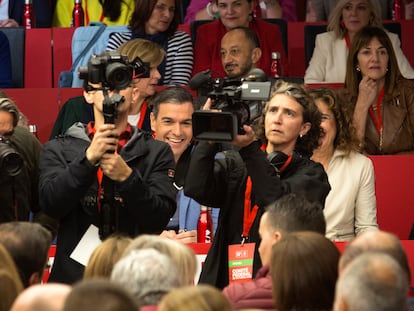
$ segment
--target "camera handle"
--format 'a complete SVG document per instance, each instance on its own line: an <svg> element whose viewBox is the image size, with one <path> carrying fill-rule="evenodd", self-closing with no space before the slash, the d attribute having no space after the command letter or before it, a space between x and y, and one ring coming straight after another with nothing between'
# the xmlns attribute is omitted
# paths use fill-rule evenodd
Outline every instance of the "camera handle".
<svg viewBox="0 0 414 311"><path fill-rule="evenodd" d="M99 198L101 203L100 216L99 235L102 241L112 234L119 231L119 211L121 203L121 198L115 192L113 180L103 174L102 182L103 192L101 198ZM107 87L102 90L104 95L103 106L104 123L109 124L114 124L118 114L118 107L125 99L124 97L116 93L109 96Z"/></svg>
<svg viewBox="0 0 414 311"><path fill-rule="evenodd" d="M103 88L104 99L103 102L103 109L104 123L107 124L114 124L116 119L118 115L118 106L125 101L125 98L119 94L115 93L110 96L109 96L108 92L108 88Z"/></svg>

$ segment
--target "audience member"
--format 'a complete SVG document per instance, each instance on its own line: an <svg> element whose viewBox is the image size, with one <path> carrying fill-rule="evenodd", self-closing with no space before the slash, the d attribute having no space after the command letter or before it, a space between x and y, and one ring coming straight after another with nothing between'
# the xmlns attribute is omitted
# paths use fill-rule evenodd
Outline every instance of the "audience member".
<svg viewBox="0 0 414 311"><path fill-rule="evenodd" d="M102 279L98 279L94 280L84 280L75 284L67 297L62 311L135 311L139 310L138 306L134 299L128 290L108 280Z"/></svg>
<svg viewBox="0 0 414 311"><path fill-rule="evenodd" d="M402 246L400 241L397 236L391 233L383 231L368 231L352 240L347 246L341 257L339 264L339 272L342 273L351 262L359 255L368 251L380 252L388 254L398 262L406 275L408 281L407 288L411 280L411 272L407 256L403 247Z"/></svg>
<svg viewBox="0 0 414 311"><path fill-rule="evenodd" d="M128 122L132 125L142 129L147 132L151 132L150 110L149 103L150 99L156 92L156 86L162 77L157 68L162 62L165 56L165 51L161 49L159 45L151 41L143 39L132 39L122 44L118 49L119 53L126 55L131 62L138 57L145 63L149 64L150 69L147 77L144 73L143 77L136 75L133 79L133 86L136 93L137 91L138 98L132 101L128 116Z"/></svg>
<svg viewBox="0 0 414 311"><path fill-rule="evenodd" d="M224 77L225 73L221 60L221 41L226 32L237 27L247 27L253 30L258 36L262 52L262 56L258 62L257 67L263 70L266 74L270 76L271 60L271 52L279 52L281 55L281 61L283 74L287 76L287 61L282 41L281 31L277 25L252 17L252 13L254 8L254 0L242 0L238 1L230 0L215 0L218 8L219 19L215 21L201 25L197 29L197 33L195 45L194 66L193 74L209 69L218 77Z"/></svg>
<svg viewBox="0 0 414 311"><path fill-rule="evenodd" d="M306 15L306 21L309 22L324 21L328 21L329 17L334 10L339 0L306 0L306 7L307 8ZM392 5L393 1L387 0L374 0L379 3L380 7L380 19L384 20L388 20L392 19Z"/></svg>
<svg viewBox="0 0 414 311"><path fill-rule="evenodd" d="M223 37L221 41L221 55L222 65L227 77L230 78L243 78L247 76L251 69L256 68L258 63L261 59L262 53L259 40L255 32L249 28L245 27L237 27L228 31Z"/></svg>
<svg viewBox="0 0 414 311"><path fill-rule="evenodd" d="M38 193L38 164L41 145L39 141L25 128L18 125L20 111L13 101L4 92L0 90L0 146L6 153L2 152L2 158L7 158L8 160L0 161L0 166L2 173L0 176L0 201L2 207L0 211L0 223L15 220L29 220L29 216L31 211L35 212L39 210Z"/></svg>
<svg viewBox="0 0 414 311"><path fill-rule="evenodd" d="M160 78L160 75L156 67L161 63L166 53L155 43L151 41L142 39L135 39L126 42L119 47L118 51L122 54L126 55L131 63L138 57L145 63L149 63L150 69L148 73L148 77L140 77L136 75L133 80L134 91L138 94L138 98L132 102L128 116L128 120L130 124L148 132L151 132L150 121L150 109L147 102L151 96L155 94L156 90L156 86ZM50 138L51 139L64 134L74 123L79 122L86 124L94 120L94 116L93 105L87 102L84 96L80 96L69 99L60 110L51 133ZM93 88L90 87L87 80L83 81L84 94L93 92Z"/></svg>
<svg viewBox="0 0 414 311"><path fill-rule="evenodd" d="M11 311L62 311L65 301L71 290L71 286L65 284L53 283L43 284L34 285L26 289L17 297L10 310Z"/></svg>
<svg viewBox="0 0 414 311"><path fill-rule="evenodd" d="M119 284L131 292L139 308L146 306L154 306L158 305L164 295L168 293L172 289L180 286L180 278L174 263L168 256L154 249L142 249L140 250L134 250L130 252L116 263L112 272L111 277L112 282Z"/></svg>
<svg viewBox="0 0 414 311"><path fill-rule="evenodd" d="M23 286L20 279L16 266L11 256L6 248L5 248L0 241L0 306L0 311L9 311L11 306L18 295L23 289Z"/></svg>
<svg viewBox="0 0 414 311"><path fill-rule="evenodd" d="M376 213L375 176L373 164L369 158L357 152L358 142L351 118L344 111L344 105L331 88L311 89L310 94L314 99L317 106L322 115L320 146L314 150L312 160L321 163L327 173L331 189L326 199L324 211L327 226L326 235L329 239L337 241L346 241L367 230L378 230Z"/></svg>
<svg viewBox="0 0 414 311"><path fill-rule="evenodd" d="M133 236L144 233L161 233L175 210L175 200L176 192L172 184L172 178L175 166L172 152L167 144L155 140L135 127L128 124L128 115L131 103L139 98L131 84L124 89L111 91L100 83L90 84L90 92L84 94L86 101L94 106L95 121L85 125L76 122L68 131L66 136L54 139L45 144L40 157L40 200L42 209L49 215L59 220L60 224L58 233L56 255L49 280L67 283L71 283L81 278L83 273L83 265L69 257L88 229L98 226L101 240L113 232ZM104 101L113 103L114 110L109 117L113 118L114 124L105 122L103 111ZM117 205L116 212L109 208Z"/></svg>
<svg viewBox="0 0 414 311"><path fill-rule="evenodd" d="M131 0L85 0L81 2L84 12L84 25L86 26L94 22L101 22L109 26L122 25L127 25L134 9L135 1ZM74 5L74 0L57 0L55 10L53 16L53 27L71 27L73 23L72 16Z"/></svg>
<svg viewBox="0 0 414 311"><path fill-rule="evenodd" d="M161 46L166 52L166 57L158 67L161 77L159 81L159 85L184 85L188 84L193 68L193 49L190 36L185 32L177 30L180 20L179 5L178 0L136 0L134 11L129 22L129 32L117 33L111 34L107 47L108 51L116 49L124 42L135 38L147 39L153 41Z"/></svg>
<svg viewBox="0 0 414 311"><path fill-rule="evenodd" d="M2 0L0 7L0 27L16 27L23 26L23 18L24 14L25 0ZM52 15L55 5L55 1L33 1L32 5L33 7L33 12L35 17L35 21L31 28L47 28L51 27Z"/></svg>
<svg viewBox="0 0 414 311"><path fill-rule="evenodd" d="M330 188L326 174L321 165L310 160L309 156L317 145L320 134L320 114L316 106L302 85L280 81L275 86L269 100L264 108L256 135L251 126L243 125L244 134L236 137L231 144L240 148L240 151L230 150L225 152L225 159L214 159L221 146L217 143L203 141L198 144L192 156L184 188L186 194L204 205L220 207L219 224L201 274L200 281L222 288L228 285L228 249L229 245L239 245L246 239L251 243L255 243L253 266L253 276L262 265L257 250L260 239L258 232L259 221L266 206L287 193L301 193L312 202L317 201L323 205ZM256 137L262 138L267 144L265 152L260 149L261 143ZM205 106L207 110L211 104L210 99ZM243 216L251 211L248 219Z"/></svg>
<svg viewBox="0 0 414 311"><path fill-rule="evenodd" d="M84 270L83 279L100 278L110 278L111 273L114 265L121 257L124 251L128 246L132 240L131 238L124 236L119 235L115 235L107 238L98 246L95 249L92 253Z"/></svg>
<svg viewBox="0 0 414 311"><path fill-rule="evenodd" d="M326 225L323 212L323 207L316 202L312 203L308 202L304 197L292 193L284 196L268 206L261 218L259 226L259 233L261 240L258 250L263 266L256 275L255 279L250 282L230 284L223 289L223 293L230 301L234 309L241 310L239 309L259 307L264 310L275 310L272 294L272 283L269 271L272 246L279 241L286 234L290 232L309 230L324 234Z"/></svg>
<svg viewBox="0 0 414 311"><path fill-rule="evenodd" d="M319 83L323 82L336 83L343 83L348 69L346 65L346 61L350 47L355 37L357 32L366 26L373 26L383 28L380 17L380 8L377 0L339 0L330 18L328 26L328 32L317 35L313 55L305 74L305 83ZM392 47L395 52L399 67L403 76L407 78L414 78L414 71L410 64L401 50L400 41L397 34L385 31L392 43Z"/></svg>
<svg viewBox="0 0 414 311"><path fill-rule="evenodd" d="M336 285L336 293L333 311L346 311L369 310L384 311L407 310L407 281L406 276L400 266L390 255L378 252L367 252L354 259L341 274Z"/></svg>
<svg viewBox="0 0 414 311"><path fill-rule="evenodd" d="M7 37L4 33L5 32L0 31L0 85L0 89L3 88L10 88L13 86L12 77L11 54L9 41Z"/></svg>
<svg viewBox="0 0 414 311"><path fill-rule="evenodd" d="M192 249L185 245L176 241L163 238L159 236L143 234L134 239L125 250L123 256L125 256L134 251L143 249L152 248L156 250L170 258L176 267L179 278L180 286L184 286L193 284L197 266L197 261L194 253Z"/></svg>
<svg viewBox="0 0 414 311"><path fill-rule="evenodd" d="M48 259L49 248L52 242L52 237L49 231L39 224L30 222L8 222L0 224L0 244L3 244L13 258L20 276L22 283L25 288L38 283L42 281L43 275Z"/></svg>
<svg viewBox="0 0 414 311"><path fill-rule="evenodd" d="M297 21L296 10L296 2L287 0L261 0L259 1L255 0L256 4L255 10L260 13L254 12L262 18L282 18L288 21ZM191 0L187 8L185 17L184 22L188 24L195 20L210 20L215 18L218 14L216 2L211 0Z"/></svg>
<svg viewBox="0 0 414 311"><path fill-rule="evenodd" d="M414 81L402 78L395 54L389 37L383 29L375 27L367 27L360 31L356 36L351 46L347 64L347 71L345 86L344 102L349 104L350 111L353 115L353 121L360 144L360 149L368 154L387 154L410 153L414 152Z"/></svg>
<svg viewBox="0 0 414 311"><path fill-rule="evenodd" d="M162 299L158 309L160 311L191 311L195 310L202 311L231 311L233 310L229 302L217 288L209 285L199 285L197 286L189 286L177 288L172 290Z"/></svg>
<svg viewBox="0 0 414 311"><path fill-rule="evenodd" d="M173 152L176 164L176 179L175 184L179 189L177 195L177 208L175 213L167 225L166 229L162 234L162 236L179 240L186 243L197 242L197 223L200 213L200 204L185 195L182 189L182 184L184 180L179 180L181 175L184 178L186 171L194 145L192 143L193 136L192 125L192 114L195 110L195 104L192 95L188 91L181 87L170 87L161 91L153 98L152 102L151 125L155 139L163 141L169 144ZM215 229L216 228L218 219L219 209L212 209L212 216Z"/></svg>
<svg viewBox="0 0 414 311"><path fill-rule="evenodd" d="M335 286L338 275L338 261L340 257L339 250L331 241L321 234L315 232L305 231L300 232L293 232L286 235L277 243L272 248L270 273L271 272L273 288L273 295L275 303L275 309L279 311L286 311L295 310L299 311L312 310L331 310L333 306L335 291Z"/></svg>

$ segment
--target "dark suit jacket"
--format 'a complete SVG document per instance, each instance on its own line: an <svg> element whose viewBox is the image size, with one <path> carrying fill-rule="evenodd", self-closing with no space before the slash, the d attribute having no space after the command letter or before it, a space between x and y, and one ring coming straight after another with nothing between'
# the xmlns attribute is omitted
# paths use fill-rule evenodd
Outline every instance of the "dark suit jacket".
<svg viewBox="0 0 414 311"><path fill-rule="evenodd" d="M52 16L55 4L55 0L33 0L33 6L35 17L35 28L46 28L51 27ZM19 25L22 25L24 6L25 0L9 0L9 17L17 21Z"/></svg>

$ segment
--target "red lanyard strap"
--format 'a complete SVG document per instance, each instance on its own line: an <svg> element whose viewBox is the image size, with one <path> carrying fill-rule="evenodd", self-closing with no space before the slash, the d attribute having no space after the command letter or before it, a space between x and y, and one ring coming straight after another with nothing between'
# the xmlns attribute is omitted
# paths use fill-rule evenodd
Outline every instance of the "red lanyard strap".
<svg viewBox="0 0 414 311"><path fill-rule="evenodd" d="M377 131L380 136L382 133L383 122L381 112L381 108L384 95L384 88L382 88L379 93L377 103L375 111L372 106L369 108L369 112L370 116L373 121Z"/></svg>
<svg viewBox="0 0 414 311"><path fill-rule="evenodd" d="M250 229L257 215L258 209L259 209L258 205L253 205L255 206L251 207L251 199L252 183L251 178L249 175L247 178L246 185L244 205L243 231L242 236L242 245L246 239L248 239ZM290 163L292 159L292 155L289 155L287 159L280 169L279 168L279 172L283 172Z"/></svg>

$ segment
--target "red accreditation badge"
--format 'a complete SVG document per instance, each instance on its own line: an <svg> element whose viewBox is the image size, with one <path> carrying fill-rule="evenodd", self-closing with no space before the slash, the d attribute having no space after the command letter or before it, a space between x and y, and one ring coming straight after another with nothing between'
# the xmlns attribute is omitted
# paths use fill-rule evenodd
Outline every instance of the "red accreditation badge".
<svg viewBox="0 0 414 311"><path fill-rule="evenodd" d="M242 283L247 282L252 280L253 272L253 261L254 257L255 243L247 243L243 244L229 245L228 251L229 257L229 283Z"/></svg>

